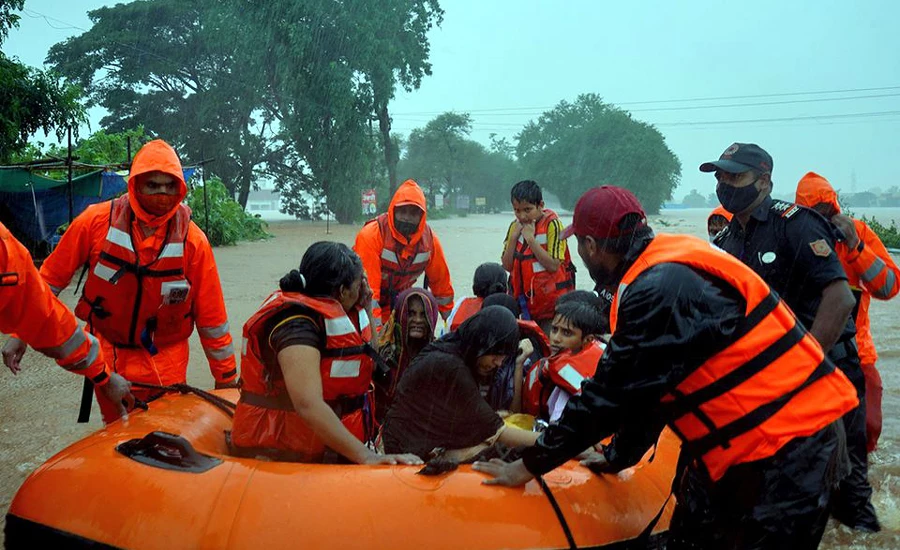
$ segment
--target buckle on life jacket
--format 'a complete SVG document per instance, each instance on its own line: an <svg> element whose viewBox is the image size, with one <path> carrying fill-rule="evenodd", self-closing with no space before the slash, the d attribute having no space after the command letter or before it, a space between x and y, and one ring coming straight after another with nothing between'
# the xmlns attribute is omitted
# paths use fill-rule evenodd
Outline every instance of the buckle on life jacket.
<svg viewBox="0 0 900 550"><path fill-rule="evenodd" d="M81 297L90 308L90 316L96 316L98 319L103 320L111 316L111 312L106 310L102 307L102 303L106 299L102 296L98 296L93 300L88 299L85 295Z"/></svg>
<svg viewBox="0 0 900 550"><path fill-rule="evenodd" d="M157 320L155 316L148 319L146 324L140 335L141 344L148 352L151 356L155 356L158 352L153 340L153 336L157 328Z"/></svg>

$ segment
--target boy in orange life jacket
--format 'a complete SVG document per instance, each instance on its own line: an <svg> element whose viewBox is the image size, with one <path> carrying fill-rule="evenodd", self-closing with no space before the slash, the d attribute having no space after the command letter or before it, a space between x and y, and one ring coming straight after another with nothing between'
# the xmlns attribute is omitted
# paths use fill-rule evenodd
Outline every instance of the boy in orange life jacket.
<svg viewBox="0 0 900 550"><path fill-rule="evenodd" d="M575 287L574 267L571 262L565 239L561 237L563 227L556 213L544 207L541 189L535 181L525 180L515 184L511 191L511 200L516 218L510 225L505 238L501 262L504 268L511 273L512 293L519 303L523 318L536 321L545 333L549 333L555 304L558 297Z"/></svg>
<svg viewBox="0 0 900 550"><path fill-rule="evenodd" d="M552 422L557 421L570 397L580 393L582 381L592 377L605 347L604 343L599 339L607 323L604 317L602 301L594 293L584 290L576 290L562 296L557 302L550 335L550 345L553 355L535 365L526 377L526 411Z"/></svg>

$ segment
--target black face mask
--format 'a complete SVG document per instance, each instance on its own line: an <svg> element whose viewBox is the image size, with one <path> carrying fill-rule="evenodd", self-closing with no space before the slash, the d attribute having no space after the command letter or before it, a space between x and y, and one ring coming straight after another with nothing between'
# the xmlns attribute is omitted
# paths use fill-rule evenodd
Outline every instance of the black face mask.
<svg viewBox="0 0 900 550"><path fill-rule="evenodd" d="M760 195L760 191L755 185L759 177L748 186L737 188L721 182L717 184L716 192L717 196L724 209L733 214L737 214L746 210Z"/></svg>
<svg viewBox="0 0 900 550"><path fill-rule="evenodd" d="M400 233L406 237L413 235L418 228L419 224L418 223L414 223L395 220L394 222L394 226L397 230Z"/></svg>

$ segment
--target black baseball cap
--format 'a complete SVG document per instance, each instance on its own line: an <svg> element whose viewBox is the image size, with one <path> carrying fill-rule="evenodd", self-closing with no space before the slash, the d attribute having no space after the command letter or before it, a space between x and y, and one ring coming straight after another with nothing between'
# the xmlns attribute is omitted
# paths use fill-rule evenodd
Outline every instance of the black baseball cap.
<svg viewBox="0 0 900 550"><path fill-rule="evenodd" d="M722 153L719 160L701 164L699 168L700 172L714 172L718 170L729 173L743 173L753 169L763 173L771 173L773 168L772 157L763 149L756 144L734 143Z"/></svg>

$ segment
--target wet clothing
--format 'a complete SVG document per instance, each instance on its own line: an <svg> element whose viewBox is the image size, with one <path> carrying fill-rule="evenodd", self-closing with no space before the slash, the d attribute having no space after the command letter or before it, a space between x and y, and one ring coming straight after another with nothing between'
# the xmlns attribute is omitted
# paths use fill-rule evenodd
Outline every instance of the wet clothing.
<svg viewBox="0 0 900 550"><path fill-rule="evenodd" d="M787 303L806 327L811 327L819 306L824 288L836 280L848 280L848 276L834 251L843 235L819 214L805 207L768 198L752 213L745 231L736 218L715 239L715 244L740 259L763 278ZM877 529L877 519L870 501L872 490L867 480L867 466L865 442L865 383L859 360L855 338L856 326L851 317L838 341L828 353L829 357L847 376L856 388L860 404L856 410L849 412L843 423L852 467L851 474L844 479L835 508L848 511L842 518L849 525Z"/></svg>
<svg viewBox="0 0 900 550"><path fill-rule="evenodd" d="M493 377L487 392L486 399L493 409L499 411L503 410L507 411L511 410L515 393L515 374L516 360L518 353L518 349L515 354L508 356L502 365L498 368ZM532 366L551 353L547 337L536 323L519 319L518 323L521 340L526 338L532 343L533 351L524 361L522 371L522 389L524 398L525 378Z"/></svg>
<svg viewBox="0 0 900 550"><path fill-rule="evenodd" d="M482 395L475 365L478 358L488 354L510 354L518 347L519 333L515 320L510 312L497 305L485 309L462 324L458 331L450 333L425 348L413 361L400 383L392 407L388 412L383 432L383 442L387 453L414 453L426 460L432 450L439 447L449 450L467 448L483 443L493 437L503 425L503 421L490 406Z"/></svg>
<svg viewBox="0 0 900 550"><path fill-rule="evenodd" d="M72 312L58 299L40 276L27 249L0 222L0 326L0 333L13 334L36 350L54 359L60 367L88 378L100 387L109 382L109 370L104 361L98 340L81 328Z"/></svg>
<svg viewBox="0 0 900 550"><path fill-rule="evenodd" d="M793 318L781 302L772 303L767 285L735 260L694 237L663 235L636 242L623 261L628 267L612 306L612 335L593 379L583 384L581 395L571 397L559 422L545 430L535 446L524 451L524 464L532 474L544 474L593 443L615 433L606 455L611 470L618 470L634 465L657 440L666 423L684 440L682 455L689 468L711 480L708 489L723 487L732 469L759 463L764 471L771 471L762 461L769 460L792 441L817 435L857 403L851 384L824 357L820 347L799 324L784 326L782 321ZM824 511L829 497L822 477L815 486L817 506L805 512L816 517ZM678 508L690 507L699 498L683 490L677 491ZM819 443L809 452L828 462L834 449ZM787 489L785 493L759 496L759 503L774 499L789 501L796 496ZM712 520L723 526L734 519L713 509ZM751 504L740 511L744 520L758 511ZM802 377L788 375L787 366L803 369ZM674 534L690 539L703 535L686 531ZM722 436L707 442L704 435L711 432ZM768 403L777 403L780 407L767 411ZM782 342L771 350L769 340Z"/></svg>
<svg viewBox="0 0 900 550"><path fill-rule="evenodd" d="M704 473L694 468L686 469L680 484L678 504L671 520L667 548L671 550L723 549L760 550L781 549L816 550L828 521L827 504L836 480L838 464L836 427L830 426L811 436L794 439L769 458L734 466L715 484Z"/></svg>
<svg viewBox="0 0 900 550"><path fill-rule="evenodd" d="M366 343L372 338L366 311L354 310L348 314L335 299L310 297L302 294L275 291L244 326L245 349L242 355L241 396L234 418L231 442L241 456L260 454L283 460L322 462L326 454L325 444L297 413L289 394L278 357L279 352L293 345L313 345L320 353L319 369L322 380L322 398L335 412L347 429L362 441L367 441L372 432L366 418L366 397L372 378L374 352Z"/></svg>
<svg viewBox="0 0 900 550"><path fill-rule="evenodd" d="M556 213L544 208L542 217L535 222L534 243L544 249L553 258L560 262L556 271L551 273L538 261L533 251L520 233L516 244L510 276L511 286L511 293L519 302L523 318L536 321L544 328L548 325L547 321L553 318L556 300L563 294L575 288L575 272L565 240L562 236L563 227ZM510 224L504 243L505 252L517 221Z"/></svg>
<svg viewBox="0 0 900 550"><path fill-rule="evenodd" d="M386 372L376 372L374 376L375 386L376 419L379 424L383 422L384 417L392 402L399 382L417 352L434 340L439 313L436 300L429 290L414 287L401 292L397 299L398 309L393 310L387 324L383 328L378 344L378 352L390 370ZM417 297L420 299L424 306L427 327L425 336L414 350L408 338L410 300Z"/></svg>
<svg viewBox="0 0 900 550"><path fill-rule="evenodd" d="M715 244L739 259L765 280L791 308L807 329L811 328L819 306L823 289L835 280L847 280L847 276L833 252L836 241L843 236L816 212L801 206L768 197L751 215L745 231L735 217L715 240ZM838 342L852 340L855 333L855 325L850 321Z"/></svg>
<svg viewBox="0 0 900 550"><path fill-rule="evenodd" d="M883 300L891 299L900 292L900 270L875 232L862 220L852 219L860 244L851 250L843 240L836 244L835 251L848 277L848 281L858 301L855 318L857 331L856 338L861 366L865 380L867 449L870 453L876 448L882 425L881 399L882 395L881 379L876 368L877 354L871 334L868 310L871 298ZM799 181L796 196L797 203L811 208L820 203L830 204L836 214L841 212L836 192L825 178L813 172L809 172Z"/></svg>
<svg viewBox="0 0 900 550"><path fill-rule="evenodd" d="M154 140L145 145L134 158L128 182L128 194L118 199L90 206L73 221L54 251L42 264L41 275L56 293L67 287L75 274L86 266L87 279L78 312L101 342L109 368L131 381L163 385L185 383L189 354L188 337L196 325L214 380L223 384L237 379L237 367L220 281L211 247L203 231L188 219L189 210L179 202L164 215L154 216L143 209L137 199L136 178L151 171L161 171L175 178L179 185L179 199L183 199L187 191L177 153L162 140ZM116 408L97 393L105 422L116 419ZM91 324L93 319L103 315L123 322ZM133 394L140 399L147 399L152 392L135 388ZM142 225L152 229L151 235L145 235ZM137 261L139 265L127 265L129 261ZM171 238L176 233L181 240Z"/></svg>
<svg viewBox="0 0 900 550"><path fill-rule="evenodd" d="M360 257L370 285L373 291L373 312L377 326L386 323L394 306L393 301L399 293L413 286L420 275L424 272L427 285L437 300L441 312L450 313L454 304L454 293L446 260L440 241L426 222L427 211L424 193L414 181L408 180L400 186L390 202L388 212L365 224L357 235L353 249ZM407 238L395 228L395 208L406 205L416 205L423 212L418 228Z"/></svg>

